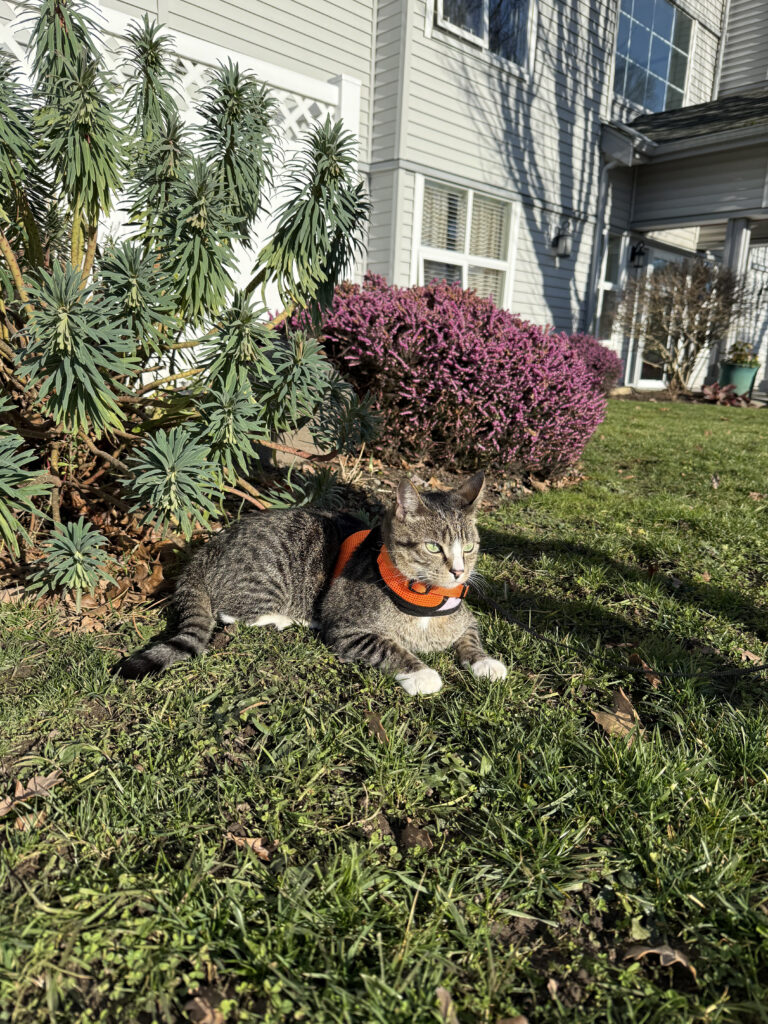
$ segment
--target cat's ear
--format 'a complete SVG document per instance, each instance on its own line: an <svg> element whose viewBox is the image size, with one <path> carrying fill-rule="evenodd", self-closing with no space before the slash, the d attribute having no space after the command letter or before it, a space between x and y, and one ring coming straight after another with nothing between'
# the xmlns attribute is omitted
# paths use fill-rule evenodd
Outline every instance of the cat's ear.
<svg viewBox="0 0 768 1024"><path fill-rule="evenodd" d="M425 509L416 489L409 479L402 479L398 485L396 495L396 505L395 514L398 519L404 520L408 514L412 514Z"/></svg>
<svg viewBox="0 0 768 1024"><path fill-rule="evenodd" d="M485 476L483 471L479 471L467 480L456 489L456 492L462 501L465 511L473 511L479 503L484 488Z"/></svg>

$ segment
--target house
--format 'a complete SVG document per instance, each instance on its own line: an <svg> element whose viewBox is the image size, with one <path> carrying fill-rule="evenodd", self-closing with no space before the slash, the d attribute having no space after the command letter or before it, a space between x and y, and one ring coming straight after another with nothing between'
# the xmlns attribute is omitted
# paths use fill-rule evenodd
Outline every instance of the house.
<svg viewBox="0 0 768 1024"><path fill-rule="evenodd" d="M627 383L658 388L663 382L632 340L614 331L615 302L628 274L649 273L662 262L705 251L740 271L751 267L755 289L768 296L768 0L421 0L102 0L108 45L116 47L129 19L147 12L167 25L176 36L187 97L194 97L206 67L228 56L252 68L271 85L280 103L286 140L291 143L308 123L331 112L360 136L359 167L369 180L372 208L366 266L403 286L439 277L462 282L532 320L564 330L593 330L624 355ZM0 0L0 44L22 51L15 6ZM743 326L768 364L767 298L751 322Z"/></svg>

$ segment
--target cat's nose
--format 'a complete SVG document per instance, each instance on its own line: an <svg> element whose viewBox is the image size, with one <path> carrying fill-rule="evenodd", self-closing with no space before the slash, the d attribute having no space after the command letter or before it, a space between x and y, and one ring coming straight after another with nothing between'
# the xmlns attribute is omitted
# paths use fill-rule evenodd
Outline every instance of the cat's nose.
<svg viewBox="0 0 768 1024"><path fill-rule="evenodd" d="M458 569L453 567L449 570L456 580L462 575L464 570L461 568Z"/></svg>

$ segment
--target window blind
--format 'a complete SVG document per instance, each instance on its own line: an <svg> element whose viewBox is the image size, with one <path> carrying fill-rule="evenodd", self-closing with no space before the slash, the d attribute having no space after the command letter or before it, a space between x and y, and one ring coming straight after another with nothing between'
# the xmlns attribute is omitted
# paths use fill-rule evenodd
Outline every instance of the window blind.
<svg viewBox="0 0 768 1024"><path fill-rule="evenodd" d="M452 251L463 251L465 245L467 197L465 192L457 191L432 183L426 183L424 193L423 219L422 226L422 244L434 248Z"/></svg>

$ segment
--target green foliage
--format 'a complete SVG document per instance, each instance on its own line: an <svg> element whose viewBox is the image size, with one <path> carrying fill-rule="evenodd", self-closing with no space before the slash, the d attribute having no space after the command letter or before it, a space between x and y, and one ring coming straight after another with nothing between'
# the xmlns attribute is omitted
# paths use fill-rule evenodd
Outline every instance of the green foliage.
<svg viewBox="0 0 768 1024"><path fill-rule="evenodd" d="M206 391L196 405L201 419L195 433L196 440L208 447L208 457L211 462L223 468L231 478L236 479L239 473L247 473L251 459L257 457L251 441L268 438L269 434L264 425L260 409L254 401L250 386L240 386L233 390L223 388Z"/></svg>
<svg viewBox="0 0 768 1024"><path fill-rule="evenodd" d="M349 451L374 429L367 408L335 374L314 339L275 331L268 315L276 287L293 314L308 304L314 317L359 248L368 205L355 168L355 139L331 120L308 131L274 189L280 155L278 105L266 84L231 62L209 71L189 125L179 108L181 69L172 36L145 17L130 26L122 53L127 82L107 73L93 8L84 0L42 0L29 15L32 84L24 85L14 59L0 55L0 226L8 243L0 254L0 376L13 382L23 434L0 433L0 493L16 495L0 514L0 542L17 551L22 528L11 520L34 508L44 519L48 510L32 467L67 465L54 505L63 522L130 501L143 524L179 528L186 536L223 510L227 491L263 489L266 475L255 448L258 441L276 443L284 432L308 425L323 449ZM118 201L133 238L102 238L97 230ZM299 500L314 487L330 495L329 474L307 474L307 488L295 477L281 491ZM236 288L237 258L259 248L254 278L245 290ZM279 206L275 237L254 234L262 214ZM48 553L55 562L60 545Z"/></svg>
<svg viewBox="0 0 768 1024"><path fill-rule="evenodd" d="M263 187L271 184L270 161L275 141L275 120L277 105L267 88L251 74L242 71L230 61L211 72L210 83L204 91L200 110L203 120L200 130L202 141L201 151L211 164L222 190L231 206L236 230L242 235L247 234L259 212Z"/></svg>
<svg viewBox="0 0 768 1024"><path fill-rule="evenodd" d="M122 338L133 339L136 346L143 354L160 353L169 334L178 323L173 317L174 305L170 280L151 251L147 253L138 243L125 242L110 249L101 263L101 280L105 294L114 308L111 325Z"/></svg>
<svg viewBox="0 0 768 1024"><path fill-rule="evenodd" d="M15 556L19 555L18 535L30 542L30 537L18 517L24 513L39 514L31 499L46 493L50 486L40 479L40 470L30 468L35 459L35 452L23 449L24 439L7 424L0 422L0 541L6 545ZM0 396L0 418L13 407L9 401Z"/></svg>
<svg viewBox="0 0 768 1024"><path fill-rule="evenodd" d="M141 22L129 25L126 36L124 69L129 79L124 98L128 119L128 130L148 144L162 135L169 117L174 111L173 67L176 59L173 49L172 39L161 26L149 20L149 16L145 14Z"/></svg>
<svg viewBox="0 0 768 1024"><path fill-rule="evenodd" d="M127 390L118 380L135 372L137 364L132 354L135 343L133 338L121 336L119 325L119 311L113 298L95 293L92 286L82 287L82 273L70 265L61 266L57 261L50 272L40 271L40 283L29 287L30 296L35 304L26 326L27 345L20 352L18 361L20 372L32 380L39 381L37 396L56 425L74 433L81 429L92 432L98 437L121 424L124 416L112 389Z"/></svg>
<svg viewBox="0 0 768 1024"><path fill-rule="evenodd" d="M169 430L161 430L151 437L136 451L129 464L134 476L126 486L127 493L135 499L134 511L145 511L141 522L164 528L176 525L188 540L196 526L204 526L209 515L217 513L214 501L221 493L217 469L209 459L207 445L197 442L186 427L177 427Z"/></svg>
<svg viewBox="0 0 768 1024"><path fill-rule="evenodd" d="M31 576L30 585L45 592L70 591L74 593L78 612L83 592L93 593L100 580L115 581L105 568L107 557L105 552L106 538L81 516L77 521L56 524L55 528L45 544L41 567Z"/></svg>
<svg viewBox="0 0 768 1024"><path fill-rule="evenodd" d="M362 231L368 215L369 205L362 182L355 182L350 172L355 159L356 141L350 133L344 132L341 122L333 123L328 117L324 124L312 127L308 134L306 148L294 157L289 166L289 180L285 190L287 198L281 208L273 237L260 253L257 280L274 275L283 302L287 305L307 306L314 312L321 306L329 305L333 297L333 286L329 283L336 280L363 246Z"/></svg>

